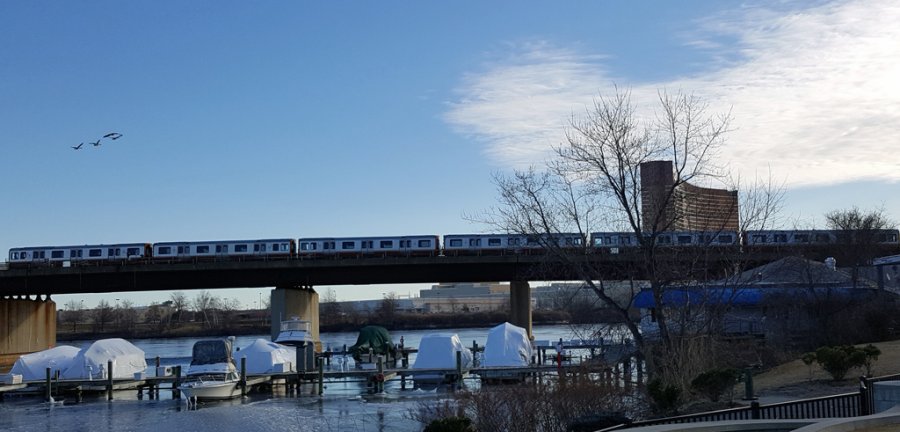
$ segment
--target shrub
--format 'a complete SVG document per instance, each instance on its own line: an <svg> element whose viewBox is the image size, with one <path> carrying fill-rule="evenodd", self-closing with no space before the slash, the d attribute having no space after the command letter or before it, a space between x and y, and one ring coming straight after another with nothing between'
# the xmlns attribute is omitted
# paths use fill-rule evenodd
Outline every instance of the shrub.
<svg viewBox="0 0 900 432"><path fill-rule="evenodd" d="M726 390L732 391L739 378L739 370L728 368L721 368L719 369L713 369L700 374L691 383L691 388L695 391L703 395L713 402L718 402L721 396Z"/></svg>
<svg viewBox="0 0 900 432"><path fill-rule="evenodd" d="M817 349L815 354L817 363L836 381L843 380L850 369L865 365L867 356L863 350L850 345L827 347L821 347Z"/></svg>
<svg viewBox="0 0 900 432"><path fill-rule="evenodd" d="M811 382L813 374L812 369L812 365L816 360L816 354L813 352L807 352L801 356L801 361L808 367L809 377L808 377Z"/></svg>
<svg viewBox="0 0 900 432"><path fill-rule="evenodd" d="M474 432L475 430L470 419L463 417L449 417L445 418L439 419L433 421L427 426L424 428L423 432Z"/></svg>
<svg viewBox="0 0 900 432"><path fill-rule="evenodd" d="M880 349L870 343L861 349L865 356L863 363L865 367L866 371L866 376L871 377L874 364L878 359L881 353Z"/></svg>
<svg viewBox="0 0 900 432"><path fill-rule="evenodd" d="M654 379L649 382L646 387L648 395L649 395L658 411L665 412L674 411L677 406L681 393L681 389L677 386L669 384L665 384L659 379Z"/></svg>

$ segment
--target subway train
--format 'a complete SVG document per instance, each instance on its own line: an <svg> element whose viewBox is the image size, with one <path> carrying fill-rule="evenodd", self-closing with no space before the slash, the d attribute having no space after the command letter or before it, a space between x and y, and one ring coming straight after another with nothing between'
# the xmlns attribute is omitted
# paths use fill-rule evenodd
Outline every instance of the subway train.
<svg viewBox="0 0 900 432"><path fill-rule="evenodd" d="M637 234L629 232L595 232L587 236L577 233L568 233L533 235L511 234L471 234L429 235L374 237L342 237L292 238L222 241L195 241L68 246L24 247L10 249L8 259L9 267L52 266L66 266L108 263L144 263L213 260L333 259L337 258L389 256L447 256L525 254L537 254L549 249L573 249L585 253L608 254L624 254L640 250ZM730 231L679 231L658 233L654 242L662 248L717 248L737 251L768 250L775 248L808 247L825 247L847 243L853 232L829 230L779 230L751 231L741 233ZM870 242L883 247L887 254L900 252L900 230L876 230Z"/></svg>

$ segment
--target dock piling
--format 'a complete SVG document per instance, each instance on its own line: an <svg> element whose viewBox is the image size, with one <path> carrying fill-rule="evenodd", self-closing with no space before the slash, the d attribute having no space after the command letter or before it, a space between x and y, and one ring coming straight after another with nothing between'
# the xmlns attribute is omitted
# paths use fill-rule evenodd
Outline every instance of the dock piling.
<svg viewBox="0 0 900 432"><path fill-rule="evenodd" d="M181 366L179 365L174 367L174 372L175 378L172 387L172 395L173 399L180 399L180 395L181 373Z"/></svg>
<svg viewBox="0 0 900 432"><path fill-rule="evenodd" d="M241 397L246 397L247 391L246 367L246 356L242 356L241 359L240 381L241 393Z"/></svg>
<svg viewBox="0 0 900 432"><path fill-rule="evenodd" d="M321 357L317 359L318 367L318 396L322 396L324 392L324 370L323 363Z"/></svg>
<svg viewBox="0 0 900 432"><path fill-rule="evenodd" d="M113 379L114 375L113 370L113 363L111 359L107 363L107 397L108 401L113 401Z"/></svg>
<svg viewBox="0 0 900 432"><path fill-rule="evenodd" d="M459 389L462 381L462 351L456 351L456 378L454 381L454 390Z"/></svg>
<svg viewBox="0 0 900 432"><path fill-rule="evenodd" d="M51 368L47 366L46 370L46 374L45 385L46 386L45 393L45 399L48 403L52 400L51 389Z"/></svg>

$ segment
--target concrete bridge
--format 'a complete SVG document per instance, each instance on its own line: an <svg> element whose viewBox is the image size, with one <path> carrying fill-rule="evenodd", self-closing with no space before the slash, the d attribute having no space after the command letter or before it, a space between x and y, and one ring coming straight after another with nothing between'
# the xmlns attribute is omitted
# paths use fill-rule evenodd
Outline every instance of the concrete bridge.
<svg viewBox="0 0 900 432"><path fill-rule="evenodd" d="M65 294L264 287L275 287L271 294L272 332L277 334L280 317L298 316L311 322L314 335L318 340L318 296L313 287L332 285L456 282L510 282L510 322L531 331L531 305L529 281L554 280L580 280L581 276L574 270L577 266L555 262L544 255L517 255L405 257L379 257L328 259L239 260L179 262L114 262L66 267L11 268L0 271L0 363L4 365L3 356L14 359L22 353L38 351L55 345L56 309L51 295ZM608 279L641 278L639 255L587 255L570 257L574 262L590 267L594 277ZM716 273L748 258L731 252L705 257L704 271ZM696 267L697 256L681 252L667 257L673 264ZM757 256L755 262L767 262L775 256Z"/></svg>

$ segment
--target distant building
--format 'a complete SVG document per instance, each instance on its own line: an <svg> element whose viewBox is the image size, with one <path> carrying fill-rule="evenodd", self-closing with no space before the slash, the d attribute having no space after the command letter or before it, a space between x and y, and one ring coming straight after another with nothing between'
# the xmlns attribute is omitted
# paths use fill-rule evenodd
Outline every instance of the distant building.
<svg viewBox="0 0 900 432"><path fill-rule="evenodd" d="M508 284L494 283L458 283L454 284L438 284L429 289L420 290L420 297L414 300L418 302L420 309L427 313L485 312L508 309L510 300ZM532 297L532 308L535 300Z"/></svg>
<svg viewBox="0 0 900 432"><path fill-rule="evenodd" d="M666 231L716 231L720 230L739 231L738 191L701 187L685 183L676 188L670 199L666 201L675 183L672 161L653 161L640 164L642 219L642 229L649 231L653 229L655 215L662 209L665 220L671 221L671 225Z"/></svg>

